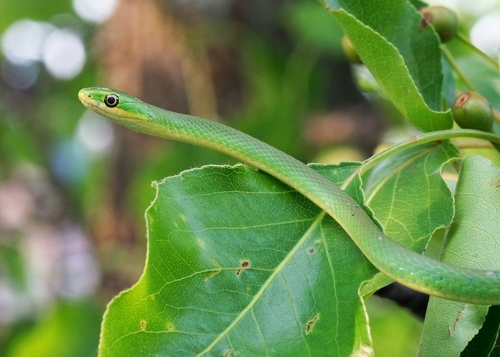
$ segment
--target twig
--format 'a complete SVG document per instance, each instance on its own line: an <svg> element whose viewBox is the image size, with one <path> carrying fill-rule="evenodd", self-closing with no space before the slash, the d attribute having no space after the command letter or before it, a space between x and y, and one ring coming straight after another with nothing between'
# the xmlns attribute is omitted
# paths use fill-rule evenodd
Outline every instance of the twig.
<svg viewBox="0 0 500 357"><path fill-rule="evenodd" d="M462 34L458 33L456 39L458 40L471 49L479 55L485 59L498 70L500 69L499 64L495 59L488 55L471 43L469 39Z"/></svg>
<svg viewBox="0 0 500 357"><path fill-rule="evenodd" d="M461 70L451 54L447 48L443 46L441 46L442 51L446 58L448 62L457 74L462 80L469 89L473 91L476 91L474 86L469 80L463 71Z"/></svg>

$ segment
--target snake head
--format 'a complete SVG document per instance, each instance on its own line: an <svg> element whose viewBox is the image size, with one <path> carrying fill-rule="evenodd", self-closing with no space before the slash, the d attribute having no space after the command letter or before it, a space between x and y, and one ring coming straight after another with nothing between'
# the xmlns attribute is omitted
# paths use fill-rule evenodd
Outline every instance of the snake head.
<svg viewBox="0 0 500 357"><path fill-rule="evenodd" d="M144 123L147 122L148 114L140 109L142 101L126 93L106 88L96 87L92 87L79 90L78 97L84 106L111 120L115 121L132 129L139 127Z"/></svg>

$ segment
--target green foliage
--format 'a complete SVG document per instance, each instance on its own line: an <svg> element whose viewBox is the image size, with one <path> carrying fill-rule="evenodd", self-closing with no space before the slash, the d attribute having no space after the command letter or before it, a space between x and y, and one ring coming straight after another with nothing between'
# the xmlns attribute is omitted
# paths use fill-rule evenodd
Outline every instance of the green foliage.
<svg viewBox="0 0 500 357"><path fill-rule="evenodd" d="M95 344L99 337L99 326L101 310L92 303L84 301L79 302L70 302L59 304L55 308L48 311L34 328L29 328L22 331L13 338L5 354L8 357L27 357L31 356L48 357L65 357L69 356L82 357L88 357L95 356Z"/></svg>
<svg viewBox="0 0 500 357"><path fill-rule="evenodd" d="M373 348L377 356L387 357L396 356L416 356L419 348L419 341L415 336L421 335L422 325L421 321L413 315L408 314L406 310L398 306L391 300L374 297L366 301L366 305L370 320L370 328L373 341Z"/></svg>
<svg viewBox="0 0 500 357"><path fill-rule="evenodd" d="M12 19L29 18L35 20L48 20L52 17L60 14L63 12L71 12L71 3L66 0L61 0L51 1L50 3L46 3L30 0L22 0L14 2L7 0L0 0L0 7L2 10L2 15L0 18L0 33L4 31L8 26L12 24Z"/></svg>
<svg viewBox="0 0 500 357"><path fill-rule="evenodd" d="M362 352L371 345L367 330L359 327L367 325L364 302L359 293L360 285L374 276L376 271L339 226L310 203L271 177L243 166L228 167L208 166L188 171L155 184L156 197L147 212L148 224L149 253L145 270L139 283L113 301L106 315L100 349L102 355L117 355L131 349L140 355L162 351L181 356L203 351L209 355L223 355L236 351L242 354L266 355L274 351L277 355L300 356L305 354L348 355ZM368 201L385 225L387 232L401 239L400 243L421 251L435 229L450 224L453 208L449 190L440 177L441 165L457 155L454 146L446 143L438 146L431 144L393 156L388 164L378 167L371 181ZM312 166L338 185L345 182L360 165L354 164L338 166ZM427 213L428 219L411 216L408 202ZM350 186L349 193L360 200L364 198L357 181L356 187ZM432 190L433 196L422 196L419 192ZM191 350L183 351L180 346L188 346ZM395 198L393 191L403 192ZM432 212L449 213L437 215Z"/></svg>
<svg viewBox="0 0 500 357"><path fill-rule="evenodd" d="M144 271L138 283L112 300L102 320L99 352L101 356L154 355L177 356L205 355L210 356L347 356L351 355L414 356L420 347L420 356L500 356L500 349L494 347L500 324L500 308L455 303L432 297L424 324L404 310L369 296L389 282L364 257L342 229L314 205L273 178L245 166L203 166L158 181L165 174L176 173L196 163L229 162L217 154L176 144L145 159L131 178L132 193L127 197L140 220L152 192L147 183L154 179L154 198L146 212L148 252ZM318 58L326 53L332 58L342 58L340 40L345 33L373 77L371 89L399 112L409 126L430 134L453 127L452 107L457 91L477 91L487 98L495 110L500 110L499 70L460 37L442 45L432 26L422 27L421 1L389 0L366 1L322 0L288 4L282 21L298 43L288 58L261 39L249 36L241 47L247 83L248 108L229 124L301 159L309 159L302 145L296 144L302 127L301 116L315 106L323 108L327 97L320 83L325 74L317 68ZM440 252L443 260L458 265L484 269L500 269L498 248L500 156L490 147L479 149L446 133L433 143L415 140L383 157L374 156L364 162L310 166L343 188L358 201L391 238L418 252L424 252L437 235L445 236L445 246ZM95 68L88 66L77 81L41 86L20 112L9 112L10 104L4 97L0 107L0 179L21 161L48 166L54 143L72 136L82 109L75 99L78 88L95 83ZM95 356L101 311L94 303L60 301L44 313L12 328L0 345L0 354L8 356ZM67 187L75 210L83 216L94 214L98 202L107 199L109 164L105 159L93 166L87 177ZM71 11L69 1L44 2L31 0L1 1L0 30L4 30L16 19L48 20ZM26 263L17 246L1 246L1 267L20 291L27 287ZM500 133L498 123L493 124L493 133Z"/></svg>
<svg viewBox="0 0 500 357"><path fill-rule="evenodd" d="M391 281L377 273L339 226L311 203L273 178L245 166L203 166L154 183L155 197L147 211L148 255L143 275L137 284L117 297L110 303L103 322L100 349L101 356L140 355L198 355L217 356L250 355L292 356L315 355L330 356L373 355L373 348L365 302L372 293ZM456 142L449 141L459 135L452 131L441 131L439 141L429 143L426 139L434 132L451 128L454 120L448 107L452 93L466 81L453 56L444 56L436 33L430 27L422 26L422 17L412 5L405 1L352 2L327 0L324 4L353 44L361 59L376 80L381 92L414 127L428 133L395 148L386 155L375 156L362 163L311 166L343 188L361 204L387 234L403 245L419 252L424 252L433 236L446 232L442 259L455 265L484 269L498 269L499 252L497 248L500 172L496 165L482 156L463 156ZM493 348L499 326L498 309L458 303L432 298L427 312L420 349L420 355L458 356L463 351L476 355L488 355ZM487 97L498 108L500 93L487 84L491 78L475 79L480 87L490 88ZM448 176L458 175L457 185L442 178L445 171ZM463 135L485 139L472 130ZM500 138L492 135L487 137L498 145ZM322 39L307 32L306 38ZM467 57L468 62L483 61ZM491 71L483 62L482 70ZM451 54L459 52L451 46ZM417 337L409 345L419 343ZM408 356L415 352L407 348Z"/></svg>

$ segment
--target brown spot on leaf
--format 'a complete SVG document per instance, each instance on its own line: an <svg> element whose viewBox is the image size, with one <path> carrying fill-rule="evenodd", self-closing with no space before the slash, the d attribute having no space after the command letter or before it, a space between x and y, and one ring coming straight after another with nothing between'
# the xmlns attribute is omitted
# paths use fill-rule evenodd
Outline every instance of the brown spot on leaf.
<svg viewBox="0 0 500 357"><path fill-rule="evenodd" d="M145 320L141 320L140 323L140 329L143 331L145 331L146 327L147 324Z"/></svg>
<svg viewBox="0 0 500 357"><path fill-rule="evenodd" d="M313 254L315 251L315 249L313 248L309 248L308 251L309 254Z"/></svg>
<svg viewBox="0 0 500 357"><path fill-rule="evenodd" d="M216 269L218 270L215 270L209 275L204 279L204 283L205 282L212 278L220 273L221 273L222 270L220 269Z"/></svg>
<svg viewBox="0 0 500 357"><path fill-rule="evenodd" d="M246 260L243 260L240 265L240 270L239 268L236 272L236 275L239 276L242 272L242 271L246 270L250 268L250 261Z"/></svg>
<svg viewBox="0 0 500 357"><path fill-rule="evenodd" d="M305 329L306 335L307 335L311 333L316 323L319 319L320 315L318 312L312 319L307 322L306 327L306 331Z"/></svg>
<svg viewBox="0 0 500 357"><path fill-rule="evenodd" d="M448 332L451 337L456 331L456 328L458 323L462 316L465 311L466 307L464 306L461 311L459 311L457 316L452 327L450 326L448 326Z"/></svg>
<svg viewBox="0 0 500 357"><path fill-rule="evenodd" d="M241 263L241 267L244 268L248 268L250 264L250 262L248 261L244 261Z"/></svg>

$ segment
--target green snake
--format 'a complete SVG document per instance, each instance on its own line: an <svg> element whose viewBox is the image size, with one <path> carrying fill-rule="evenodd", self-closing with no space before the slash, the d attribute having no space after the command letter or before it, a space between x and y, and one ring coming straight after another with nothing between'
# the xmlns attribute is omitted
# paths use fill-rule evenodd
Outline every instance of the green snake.
<svg viewBox="0 0 500 357"><path fill-rule="evenodd" d="M80 90L78 96L81 102L89 109L126 127L142 133L201 146L221 152L257 169L267 173L289 186L307 198L338 222L370 262L386 276L412 289L428 294L456 301L486 305L500 304L500 271L477 270L460 268L421 255L395 242L384 234L356 202L341 189L323 176L296 159L261 141L225 125L196 117L167 111L144 102L128 94L104 88L93 87Z"/></svg>

